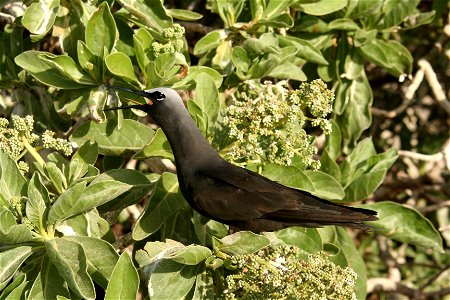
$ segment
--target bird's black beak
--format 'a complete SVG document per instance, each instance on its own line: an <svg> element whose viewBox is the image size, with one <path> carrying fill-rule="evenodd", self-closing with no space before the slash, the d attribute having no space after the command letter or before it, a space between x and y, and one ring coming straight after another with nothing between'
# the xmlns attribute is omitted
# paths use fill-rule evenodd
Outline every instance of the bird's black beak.
<svg viewBox="0 0 450 300"><path fill-rule="evenodd" d="M153 104L152 95L148 93L145 91L137 90L119 86L107 85L105 85L109 88L125 91L144 97L146 101L146 104L151 105ZM126 109L131 108L138 108L139 106L146 105L132 100L132 102L137 103L137 105L129 106L124 106L115 108L107 109L106 110Z"/></svg>

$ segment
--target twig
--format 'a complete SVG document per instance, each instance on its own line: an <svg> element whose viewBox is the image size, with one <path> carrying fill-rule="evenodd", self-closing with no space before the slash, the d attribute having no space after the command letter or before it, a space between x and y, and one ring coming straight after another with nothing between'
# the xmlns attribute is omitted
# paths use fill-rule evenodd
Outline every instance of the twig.
<svg viewBox="0 0 450 300"><path fill-rule="evenodd" d="M435 72L434 71L431 65L428 61L424 59L420 59L418 62L418 66L424 71L426 79L439 105L446 111L449 116L450 114L450 104L440 83L439 82Z"/></svg>
<svg viewBox="0 0 450 300"><path fill-rule="evenodd" d="M442 160L443 156L444 155L440 152L435 154L430 155L413 152L405 150L398 150L398 152L399 156L408 157L414 159L431 162L435 161L439 161Z"/></svg>
<svg viewBox="0 0 450 300"><path fill-rule="evenodd" d="M130 232L119 237L112 245L115 249L119 249L121 250L127 248L127 247L135 242L132 237L132 233Z"/></svg>

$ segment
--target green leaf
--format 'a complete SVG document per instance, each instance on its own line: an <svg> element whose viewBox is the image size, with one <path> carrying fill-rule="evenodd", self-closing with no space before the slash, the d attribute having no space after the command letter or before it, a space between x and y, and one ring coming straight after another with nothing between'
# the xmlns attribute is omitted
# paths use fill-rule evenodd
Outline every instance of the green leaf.
<svg viewBox="0 0 450 300"><path fill-rule="evenodd" d="M129 119L124 119L121 127L117 129L117 121L109 119L107 122L100 124L93 122L86 123L75 129L69 140L80 145L89 140L94 141L98 144L100 154L115 156L122 155L134 151L140 151L145 145L149 143L154 134L153 130L147 126L137 121Z"/></svg>
<svg viewBox="0 0 450 300"><path fill-rule="evenodd" d="M280 46L285 47L290 46L294 46L298 49L297 54L298 57L310 62L322 65L328 65L328 61L324 57L321 51L310 42L296 37L290 36L279 36L279 40Z"/></svg>
<svg viewBox="0 0 450 300"><path fill-rule="evenodd" d="M338 165L334 159L332 159L328 151L328 150L325 149L322 154L321 156L320 163L321 161L321 166L320 170L325 173L330 175L340 182L341 178L341 171Z"/></svg>
<svg viewBox="0 0 450 300"><path fill-rule="evenodd" d="M383 181L387 171L387 169L381 169L376 171L368 173L358 177L347 186L345 190L345 201L357 201L365 199L369 196L380 186Z"/></svg>
<svg viewBox="0 0 450 300"><path fill-rule="evenodd" d="M63 238L57 238L45 241L46 252L49 257L50 262L55 265L59 273L67 283L71 290L84 299L95 299L95 291L93 283L87 271L87 261L85 252L80 244Z"/></svg>
<svg viewBox="0 0 450 300"><path fill-rule="evenodd" d="M48 56L54 56L54 54L39 51L29 50L31 51L26 51L14 58L15 63L21 67L25 70L31 75L39 81L43 83L57 88L66 89L75 89L85 87L85 86L76 82L66 74L61 72L56 68L54 64L45 59L42 59L41 55L45 54L48 58Z"/></svg>
<svg viewBox="0 0 450 300"><path fill-rule="evenodd" d="M326 173L319 171L311 171L307 170L303 172L309 179L313 183L314 189L309 191L313 194L318 197L333 200L340 200L344 198L345 194L344 190L339 182L332 176Z"/></svg>
<svg viewBox="0 0 450 300"><path fill-rule="evenodd" d="M1 300L10 299L21 299L22 294L26 284L29 282L25 280L26 274L22 273L13 280L12 282L6 281L2 284L0 282L0 290L2 290L0 297Z"/></svg>
<svg viewBox="0 0 450 300"><path fill-rule="evenodd" d="M137 221L132 233L133 239L137 240L141 240L157 231L168 218L178 211L188 206L187 202L184 199L179 189L178 181L176 175L168 172L162 174L152 195L144 211Z"/></svg>
<svg viewBox="0 0 450 300"><path fill-rule="evenodd" d="M272 0L268 2L267 6L263 15L263 18L268 19L274 18L287 11L289 7L292 3L288 1L284 1Z"/></svg>
<svg viewBox="0 0 450 300"><path fill-rule="evenodd" d="M102 2L99 6L97 10L93 13L87 24L86 28L85 37L86 44L89 49L94 55L99 57L103 57L103 52L105 47L110 54L115 45L119 37L117 28L113 17L111 13L107 2Z"/></svg>
<svg viewBox="0 0 450 300"><path fill-rule="evenodd" d="M295 227L291 227L280 230L273 233L275 237L281 240L288 245L293 245L298 247L304 251L311 253L316 253L323 250L322 247L322 241L317 229L313 228Z"/></svg>
<svg viewBox="0 0 450 300"><path fill-rule="evenodd" d="M161 128L158 128L155 134L150 142L146 145L144 147L140 152L136 153L133 157L135 159L142 159L150 157L160 157L169 159L173 161L174 157L169 143L164 133Z"/></svg>
<svg viewBox="0 0 450 300"><path fill-rule="evenodd" d="M125 299L136 299L139 286L139 278L138 273L131 259L127 253L123 252L114 268L108 288L106 290L106 294L104 299L118 300Z"/></svg>
<svg viewBox="0 0 450 300"><path fill-rule="evenodd" d="M175 82L172 88L177 89L191 89L196 83L196 79L199 75L203 73L207 73L213 80L215 84L215 86L219 89L222 84L223 79L221 74L217 71L211 68L203 66L193 66L189 68L189 72L187 76L183 79L181 81Z"/></svg>
<svg viewBox="0 0 450 300"><path fill-rule="evenodd" d="M331 159L335 160L337 159L341 152L341 145L342 139L341 132L338 126L334 120L331 120L332 127L332 131L331 134L326 136L325 148L329 155Z"/></svg>
<svg viewBox="0 0 450 300"><path fill-rule="evenodd" d="M203 15L193 11L181 9L167 9L166 11L168 14L170 16L177 19L187 21L195 21L200 19L204 16Z"/></svg>
<svg viewBox="0 0 450 300"><path fill-rule="evenodd" d="M274 181L278 182L286 186L302 190L311 191L315 190L314 185L305 173L299 169L295 167L291 166L284 166L273 164L266 164L263 171L263 175Z"/></svg>
<svg viewBox="0 0 450 300"><path fill-rule="evenodd" d="M113 273L114 268L119 258L118 254L114 248L111 244L101 239L92 237L82 236L70 237L65 237L65 239L81 244L85 252L88 262L95 268L95 272L91 273L91 277L104 288L106 289L111 278Z"/></svg>
<svg viewBox="0 0 450 300"><path fill-rule="evenodd" d="M439 233L434 227L431 222L416 210L404 205L389 201L384 201L372 204L361 205L359 206L377 211L379 220L367 223L377 229L377 231L392 239L402 242L434 249L438 251L443 252L442 238Z"/></svg>
<svg viewBox="0 0 450 300"><path fill-rule="evenodd" d="M15 161L10 158L8 154L7 154L0 150L0 193L6 201L9 201L12 197L17 196L25 195L27 186L27 182L23 175L20 172Z"/></svg>
<svg viewBox="0 0 450 300"><path fill-rule="evenodd" d="M360 28L352 19L346 18L338 18L340 19L335 19L328 24L329 29L333 30L352 31L358 30Z"/></svg>
<svg viewBox="0 0 450 300"><path fill-rule="evenodd" d="M4 207L0 207L0 242L8 244L22 243L27 242L32 240L32 233L30 229L26 225L22 224L17 225L16 220L12 212L8 208Z"/></svg>
<svg viewBox="0 0 450 300"><path fill-rule="evenodd" d="M93 85L96 83L89 76L85 74L81 68L77 65L75 63L72 58L66 55L56 55L47 53L43 53L38 56L41 60L46 62L56 70L54 71L60 72L64 76L80 84L89 85Z"/></svg>
<svg viewBox="0 0 450 300"><path fill-rule="evenodd" d="M381 67L385 68L388 72L394 76L398 77L406 74L410 74L412 70L412 66L413 58L411 54L408 49L398 42L393 40L385 41L379 39L375 39L370 43L363 46L359 48L361 55L368 60Z"/></svg>
<svg viewBox="0 0 450 300"><path fill-rule="evenodd" d="M32 253L32 247L28 246L19 246L6 250L2 250L0 253L1 268L0 269L0 286L8 282L12 278L19 268Z"/></svg>
<svg viewBox="0 0 450 300"><path fill-rule="evenodd" d="M199 267L202 269L197 272L194 289L194 294L192 297L193 300L213 300L215 299L214 288L214 284L213 277L210 270L205 266L203 267Z"/></svg>
<svg viewBox="0 0 450 300"><path fill-rule="evenodd" d="M215 30L208 33L204 36L195 44L194 49L194 55L200 55L217 48L223 40L227 37L228 33L226 30L222 29L218 30Z"/></svg>
<svg viewBox="0 0 450 300"><path fill-rule="evenodd" d="M40 1L31 4L26 10L22 18L22 24L33 34L39 35L43 35L47 33L52 27L55 21L58 10L60 6L60 0L38 0Z"/></svg>
<svg viewBox="0 0 450 300"><path fill-rule="evenodd" d="M244 0L222 0L224 1L220 1L216 2L217 11L221 18L224 22L225 23L225 27L232 27L237 21L239 16L244 8L245 2Z"/></svg>
<svg viewBox="0 0 450 300"><path fill-rule="evenodd" d="M345 147L350 146L351 148L361 135L363 131L371 125L372 118L370 108L373 98L372 90L365 75L357 79L350 81L345 90L344 96L348 102L342 115L338 116L336 120L340 128L343 140L343 146ZM335 98L339 98L337 94ZM346 83L346 80L342 81Z"/></svg>
<svg viewBox="0 0 450 300"><path fill-rule="evenodd" d="M129 169L114 169L105 172L101 174L94 179L91 184L99 183L105 181L109 181L113 180L119 182L130 185L132 187L124 193L119 196L116 200L108 202L102 205L98 208L101 212L117 210L122 209L141 200L146 194L150 192L152 188L156 185L148 179L143 173L135 170Z"/></svg>
<svg viewBox="0 0 450 300"><path fill-rule="evenodd" d="M436 11L432 11L421 13L417 13L409 15L405 18L403 26L403 30L416 28L423 25L431 23L434 19L436 14Z"/></svg>
<svg viewBox="0 0 450 300"><path fill-rule="evenodd" d="M211 61L212 65L212 66L217 67L221 69L225 69L229 64L231 60L232 46L232 42L228 40L223 40L220 44L216 49L216 53L212 59Z"/></svg>
<svg viewBox="0 0 450 300"><path fill-rule="evenodd" d="M26 215L33 225L41 231L46 229L46 215L47 205L50 204L49 194L48 191L41 181L41 178L38 172L33 174L33 175L28 186L28 200L26 204Z"/></svg>
<svg viewBox="0 0 450 300"><path fill-rule="evenodd" d="M41 265L40 271L35 280L33 284L29 293L28 299L55 299L59 296L63 296L70 299L69 291L65 285L65 281L59 274L57 269L49 260L48 256L44 255Z"/></svg>
<svg viewBox="0 0 450 300"><path fill-rule="evenodd" d="M156 30L158 32L162 32L162 30L169 27L173 25L172 19L167 13L165 9L161 0L147 0L141 1L123 0L118 1L121 5L141 22L152 29Z"/></svg>
<svg viewBox="0 0 450 300"><path fill-rule="evenodd" d="M71 187L63 192L56 200L51 207L49 211L48 218L48 224L54 224L58 221L60 221L75 214L70 214L70 210L72 209L72 205L80 201L81 196L86 187L86 183L87 182L83 181Z"/></svg>
<svg viewBox="0 0 450 300"><path fill-rule="evenodd" d="M325 0L319 0L317 1L310 2L308 3L304 3L298 4L298 5L302 11L309 15L317 16L321 16L329 14L337 11L342 9L346 7L348 3L348 0L335 0L331 1Z"/></svg>
<svg viewBox="0 0 450 300"><path fill-rule="evenodd" d="M255 252L269 245L270 245L270 241L267 237L248 231L239 231L239 232L229 235L221 239L213 238L213 248L230 255L239 255L250 254Z"/></svg>
<svg viewBox="0 0 450 300"><path fill-rule="evenodd" d="M398 25L405 20L407 16L412 15L416 11L416 7L421 0L388 0L383 2L382 13L383 11L383 18L380 19L377 25L377 29L382 29L391 28Z"/></svg>
<svg viewBox="0 0 450 300"><path fill-rule="evenodd" d="M296 65L288 61L287 61L272 69L272 70L268 75L268 76L281 79L286 79L302 81L306 81L307 79L306 75L299 66Z"/></svg>
<svg viewBox="0 0 450 300"><path fill-rule="evenodd" d="M68 186L66 178L63 172L54 162L50 161L48 161L45 165L45 172L47 176L50 180L53 185L56 189L59 194L63 192ZM62 170L66 166L61 166Z"/></svg>
<svg viewBox="0 0 450 300"><path fill-rule="evenodd" d="M189 245L180 249L169 253L169 254L164 256L164 258L173 260L179 263L187 265L196 265L202 262L207 258L213 254L210 249L206 247L198 245Z"/></svg>
<svg viewBox="0 0 450 300"><path fill-rule="evenodd" d="M196 78L197 81L195 102L201 110L208 118L208 128L213 128L217 119L219 113L220 105L218 97L219 97L219 93L212 78L208 75L203 73Z"/></svg>
<svg viewBox="0 0 450 300"><path fill-rule="evenodd" d="M134 71L131 59L128 56L121 52L116 52L107 56L105 60L106 65L110 72L115 75L123 79L127 82L131 84L139 86L140 83L135 74Z"/></svg>
<svg viewBox="0 0 450 300"><path fill-rule="evenodd" d="M98 145L90 141L87 141L83 144L82 144L72 157L69 166L69 181L72 182L83 177L87 173L89 165L93 165L96 161L98 156Z"/></svg>

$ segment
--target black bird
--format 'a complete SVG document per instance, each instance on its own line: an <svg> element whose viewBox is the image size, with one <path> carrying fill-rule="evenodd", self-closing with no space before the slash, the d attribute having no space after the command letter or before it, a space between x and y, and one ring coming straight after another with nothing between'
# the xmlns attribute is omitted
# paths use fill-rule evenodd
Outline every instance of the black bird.
<svg viewBox="0 0 450 300"><path fill-rule="evenodd" d="M336 225L366 229L371 227L360 222L377 220L376 213L372 210L342 206L319 198L307 192L287 187L249 170L234 165L224 160L211 146L198 129L177 92L169 88L156 88L142 91L116 86L108 86L111 88L126 91L146 98L146 104L117 107L104 110L112 110L134 108L147 112L163 130L173 150L180 189L184 197L192 208L207 217L229 225L234 229L245 230L256 232L277 230L291 226L318 227L325 225Z"/></svg>

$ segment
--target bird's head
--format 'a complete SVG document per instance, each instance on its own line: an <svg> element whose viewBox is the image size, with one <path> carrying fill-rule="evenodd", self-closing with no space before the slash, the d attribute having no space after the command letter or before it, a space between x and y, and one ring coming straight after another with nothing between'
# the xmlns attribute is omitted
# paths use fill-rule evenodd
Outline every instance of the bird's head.
<svg viewBox="0 0 450 300"><path fill-rule="evenodd" d="M125 91L137 95L144 97L146 102L143 104L133 100L131 101L137 104L133 105L123 106L112 108L104 109L104 111L113 110L127 109L132 108L138 109L150 114L159 107L168 105L173 107L182 104L181 98L176 91L169 88L157 88L146 90L136 90L124 87L116 86L107 86L113 89Z"/></svg>

